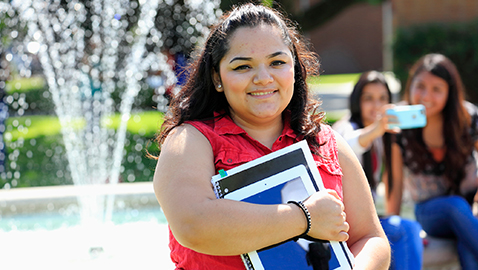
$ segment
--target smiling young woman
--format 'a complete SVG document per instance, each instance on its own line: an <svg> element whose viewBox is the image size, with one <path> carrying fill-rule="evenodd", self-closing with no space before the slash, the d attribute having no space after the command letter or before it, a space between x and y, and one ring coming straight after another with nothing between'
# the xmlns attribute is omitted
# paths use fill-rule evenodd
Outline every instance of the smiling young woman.
<svg viewBox="0 0 478 270"><path fill-rule="evenodd" d="M211 32L196 60L191 65L188 81L173 100L157 140L161 147L154 178L155 193L169 224L171 257L178 269L246 269L239 255L273 245L303 234L307 230L310 237L333 241L346 241L355 257L355 269L387 269L390 258L390 248L375 212L370 191L358 161L344 140L339 137L323 122L323 114L318 109L318 102L309 99L306 81L308 75L316 72L319 66L315 54L308 50L295 29L287 25L285 19L277 12L261 5L247 4L235 8L224 15ZM294 204L261 205L216 198L210 180L221 169L230 169L300 141L307 140L326 189L315 193L302 202L309 214L306 220L302 210Z"/></svg>
<svg viewBox="0 0 478 270"><path fill-rule="evenodd" d="M457 240L458 253L462 269L478 269L478 218L473 215L471 204L478 205L478 169L476 155L478 148L478 109L464 99L464 87L456 67L446 56L439 54L427 54L419 59L411 68L404 95L405 101L410 104L423 104L426 108L427 124L424 128L405 130L398 134L392 147L392 165L393 177L389 181L389 195L387 199L387 212L399 215L403 189L405 185L415 203L415 214L417 220L428 234L435 237L453 238Z"/></svg>

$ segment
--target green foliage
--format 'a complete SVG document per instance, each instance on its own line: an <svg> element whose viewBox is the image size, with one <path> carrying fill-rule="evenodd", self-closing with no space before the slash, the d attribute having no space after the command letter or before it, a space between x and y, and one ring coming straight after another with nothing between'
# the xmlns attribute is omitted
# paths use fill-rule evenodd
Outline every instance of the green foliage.
<svg viewBox="0 0 478 270"><path fill-rule="evenodd" d="M40 136L36 138L24 140L20 142L7 143L7 150L9 154L17 153L16 161L8 161L8 173L4 177L0 177L0 189L6 185L15 188L20 187L54 186L59 185L68 185L73 184L72 179L69 173L68 162L65 156L65 149L62 141L61 134L47 136ZM152 143L152 138L140 136L139 134L133 134L128 132L125 146L124 155L120 177L120 182L129 182L152 181L156 160L147 156L147 152L154 154L158 154L158 149L156 144Z"/></svg>
<svg viewBox="0 0 478 270"><path fill-rule="evenodd" d="M270 7L272 7L273 3L273 0L263 0L261 1L262 5Z"/></svg>
<svg viewBox="0 0 478 270"><path fill-rule="evenodd" d="M343 83L356 83L356 82L362 73L352 73L348 74L335 74L327 75L313 76L308 78L308 83L311 84L322 84Z"/></svg>
<svg viewBox="0 0 478 270"><path fill-rule="evenodd" d="M29 78L18 78L6 82L6 86L7 94L11 95L9 106L14 110L10 110L11 115L17 113L17 108L12 106L14 102L24 98L24 103L28 105L23 114L28 115L36 115L40 114L45 115L55 115L55 106L51 97L51 95L43 78L41 77L31 77ZM135 99L131 110L151 110L156 108L156 103L153 101L154 89L143 83L143 87ZM115 104L120 105L121 103L121 95L124 91L114 91L111 96Z"/></svg>
<svg viewBox="0 0 478 270"><path fill-rule="evenodd" d="M42 114L51 115L55 113L55 107L51 97L51 95L47 88L29 88L30 86L25 87L27 88L23 88L12 90L11 95L14 98L9 102L10 112L11 115L19 112L17 107L13 104L23 98L25 100L25 104L28 104L28 108L24 109L24 114L29 115L33 115Z"/></svg>
<svg viewBox="0 0 478 270"><path fill-rule="evenodd" d="M72 184L71 179L66 171L68 167L68 162L62 155L64 148L61 143L61 134L51 136L41 136L36 138L19 141L12 143L6 143L8 156L17 153L15 160L9 160L7 163L7 172L5 177L0 177L0 187L4 187L6 184L11 187L25 187Z"/></svg>
<svg viewBox="0 0 478 270"><path fill-rule="evenodd" d="M394 47L394 72L404 87L408 76L408 71L415 61L425 54L432 53L440 53L450 58L456 65L461 75L467 91L467 96L470 101L478 103L478 91L475 89L478 84L478 76L476 76L478 69L478 38L478 20L470 23L450 24L432 24L398 29Z"/></svg>

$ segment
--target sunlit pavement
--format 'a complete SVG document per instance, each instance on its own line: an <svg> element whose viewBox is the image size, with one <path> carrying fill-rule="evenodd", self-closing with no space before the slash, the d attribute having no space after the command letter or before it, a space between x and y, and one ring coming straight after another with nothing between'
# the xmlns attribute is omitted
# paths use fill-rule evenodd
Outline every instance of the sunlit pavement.
<svg viewBox="0 0 478 270"><path fill-rule="evenodd" d="M0 230L0 270L47 269L51 270L102 269L139 269L172 270L174 267L169 257L168 238L168 229L166 224L155 219L150 219L119 224L107 224L88 227L82 226L63 226L57 229L50 230L42 229L28 230L22 229ZM61 195L68 197L74 196L79 192L86 192L85 189L70 186L60 187L7 190L0 190L0 225L5 225L10 222L5 214L7 210L28 200L35 203L38 207L43 201L56 202ZM124 198L126 191L131 196L144 202L149 200L148 207L155 203L159 209L159 204L155 200L151 183L134 183L107 187L108 193L114 192L119 197ZM130 198L131 208L137 202ZM138 212L142 212L140 207Z"/></svg>
<svg viewBox="0 0 478 270"><path fill-rule="evenodd" d="M169 270L174 268L169 256L167 225L154 222L137 222L111 226L106 226L97 237L83 228L67 228L50 231L20 231L0 232L0 269L4 270L31 269L71 270L78 269L152 269ZM94 247L102 247L103 251L98 249Z"/></svg>

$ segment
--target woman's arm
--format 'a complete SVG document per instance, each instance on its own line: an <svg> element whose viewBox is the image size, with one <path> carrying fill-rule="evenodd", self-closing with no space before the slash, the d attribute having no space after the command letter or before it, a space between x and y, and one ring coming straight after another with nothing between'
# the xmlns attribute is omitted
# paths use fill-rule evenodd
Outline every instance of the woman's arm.
<svg viewBox="0 0 478 270"><path fill-rule="evenodd" d="M337 131L347 142L357 156L361 155L370 149L374 140L383 136L385 132L396 133L400 131L399 128L388 129L389 124L397 123L397 119L396 116L386 114L386 110L396 106L393 104L387 104L381 107L379 113L380 115L373 123L363 128L357 128L357 124L351 124L349 117L340 120L333 125L333 129Z"/></svg>
<svg viewBox="0 0 478 270"><path fill-rule="evenodd" d="M400 215L402 201L403 187L403 161L400 147L395 143L392 144L391 154L392 164L391 162L392 178L392 187L389 186L389 181L384 181L385 185L386 211L387 214L392 215Z"/></svg>
<svg viewBox="0 0 478 270"><path fill-rule="evenodd" d="M356 264L354 269L388 269L390 261L390 247L387 239L379 221L373 202L372 195L362 168L355 155L342 137L336 135L339 154L339 160L343 173L343 177L342 181L343 187L345 211L347 215L347 220L350 225L348 245L355 257Z"/></svg>
<svg viewBox="0 0 478 270"><path fill-rule="evenodd" d="M154 187L157 198L167 219L171 230L180 244L201 253L217 255L236 255L255 250L291 238L304 232L306 228L306 221L300 209L293 205L256 205L224 199L219 200L215 197L210 180L215 173L214 160L212 149L207 139L196 129L188 124L175 129L168 137L162 147L154 177Z"/></svg>
<svg viewBox="0 0 478 270"><path fill-rule="evenodd" d="M361 135L363 129L353 129L357 126L351 123L348 117L340 120L331 127L339 134L344 138L353 151L358 157L370 149L371 145L364 147L359 143L359 138Z"/></svg>
<svg viewBox="0 0 478 270"><path fill-rule="evenodd" d="M156 196L168 221L171 230L179 243L198 252L215 255L237 255L255 250L281 242L301 234L306 230L307 224L306 219L300 208L293 204L261 205L216 198L211 185L211 178L215 173L214 159L212 149L207 139L196 129L188 124L175 129L168 137L162 147L154 177L154 187ZM341 202L326 190L315 194L307 199L308 206L312 216L312 229L310 235L329 240L343 241L347 239L347 225L341 224L332 227L328 222L320 222L326 220L335 220L337 215L342 218L337 206Z"/></svg>
<svg viewBox="0 0 478 270"><path fill-rule="evenodd" d="M390 124L394 124L398 123L397 116L385 114L387 110L395 107L395 104L387 104L382 106L379 111L379 115L375 121L371 124L361 129L360 136L358 137L358 141L361 146L365 148L370 148L371 144L375 139L383 136L386 132L393 133L397 133L401 130L397 127L390 129L389 126Z"/></svg>

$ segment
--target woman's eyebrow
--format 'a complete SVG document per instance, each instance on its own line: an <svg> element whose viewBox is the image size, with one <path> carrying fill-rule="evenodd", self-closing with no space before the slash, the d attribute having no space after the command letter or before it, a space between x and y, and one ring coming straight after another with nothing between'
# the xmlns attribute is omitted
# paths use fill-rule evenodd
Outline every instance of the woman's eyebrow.
<svg viewBox="0 0 478 270"><path fill-rule="evenodd" d="M231 63L235 61L249 61L253 59L250 57L236 57L232 59L229 63Z"/></svg>
<svg viewBox="0 0 478 270"><path fill-rule="evenodd" d="M251 61L252 59L252 57L235 57L228 63L231 63L235 61ZM275 57L279 55L287 55L287 53L282 51L278 51L278 52L273 53L267 56L268 59Z"/></svg>
<svg viewBox="0 0 478 270"><path fill-rule="evenodd" d="M287 55L287 53L282 51L278 51L278 52L273 53L266 58L271 58L275 57L279 55Z"/></svg>

